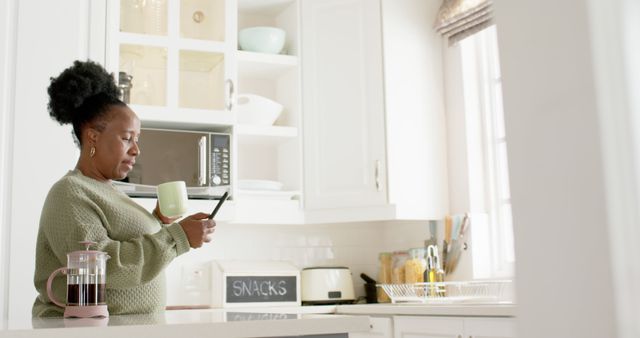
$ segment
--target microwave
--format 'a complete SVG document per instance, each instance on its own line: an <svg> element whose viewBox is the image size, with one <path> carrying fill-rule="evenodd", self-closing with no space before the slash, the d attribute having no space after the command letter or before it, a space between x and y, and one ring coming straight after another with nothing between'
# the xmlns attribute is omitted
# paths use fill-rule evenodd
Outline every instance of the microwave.
<svg viewBox="0 0 640 338"><path fill-rule="evenodd" d="M229 190L232 178L231 171L232 167L231 154L231 135L227 133L204 132L160 129L142 128L139 143L140 153L132 170L124 180L115 183L116 187L132 197L157 197L156 186L162 183L173 181L186 181L188 198L213 199L218 198Z"/></svg>

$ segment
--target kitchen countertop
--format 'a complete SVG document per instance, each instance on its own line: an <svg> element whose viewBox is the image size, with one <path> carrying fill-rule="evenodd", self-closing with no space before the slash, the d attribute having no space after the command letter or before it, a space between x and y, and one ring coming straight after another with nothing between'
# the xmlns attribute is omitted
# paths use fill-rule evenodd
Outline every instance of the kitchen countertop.
<svg viewBox="0 0 640 338"><path fill-rule="evenodd" d="M136 315L114 316L104 319L23 318L7 322L0 322L0 337L87 337L112 337L119 334L125 336L150 335L155 338L166 337L202 336L215 332L215 336L237 338L337 334L369 330L369 318L363 315L381 316L404 315L487 317L515 317L517 307L513 304L357 304L348 305L297 306L254 308L174 310L155 315ZM62 328L74 328L68 330Z"/></svg>
<svg viewBox="0 0 640 338"><path fill-rule="evenodd" d="M516 317L516 305L512 304L405 304L388 304L368 304L340 305L336 307L335 313L342 314L357 314L380 315L408 315L443 316L462 316L485 317Z"/></svg>
<svg viewBox="0 0 640 338"><path fill-rule="evenodd" d="M175 310L153 315L123 315L100 319L81 319L39 318L3 323L0 337L107 337L121 336L126 337L142 336L158 338L163 337L201 337L208 336L236 338L343 334L353 332L369 331L369 318L365 316L357 316L326 314L277 313L254 309L244 309L239 311L228 309L201 309L199 310Z"/></svg>
<svg viewBox="0 0 640 338"><path fill-rule="evenodd" d="M364 304L342 305L326 305L291 307L269 307L261 309L261 311L283 313L330 314L353 315L413 315L436 316L457 316L480 317L515 317L516 313L516 305L510 303L500 304L473 304L469 303L427 304L417 304L401 303L395 304L384 303L380 304ZM239 309L235 311L250 311L256 309Z"/></svg>

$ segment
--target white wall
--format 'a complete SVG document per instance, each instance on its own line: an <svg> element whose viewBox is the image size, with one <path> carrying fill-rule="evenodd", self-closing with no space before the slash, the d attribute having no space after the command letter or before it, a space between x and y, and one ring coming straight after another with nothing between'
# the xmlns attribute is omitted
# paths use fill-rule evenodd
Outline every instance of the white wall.
<svg viewBox="0 0 640 338"><path fill-rule="evenodd" d="M9 197L10 189L10 169L9 165L11 157L12 139L13 133L10 127L13 123L13 88L14 76L13 67L15 59L15 11L18 4L13 0L0 2L0 44L0 86L0 322L7 323L1 319L7 319L8 305L5 299L8 299L8 271L9 249L9 213L10 201Z"/></svg>
<svg viewBox="0 0 640 338"><path fill-rule="evenodd" d="M586 1L567 1L533 0L525 1L499 0L494 2L502 67L505 113L512 195L515 239L518 312L518 337L615 337L610 261L598 116Z"/></svg>
<svg viewBox="0 0 640 338"><path fill-rule="evenodd" d="M33 280L35 253L35 244L41 209L48 190L54 182L75 166L78 152L72 140L70 127L62 127L50 119L46 106L48 101L46 90L50 77L58 74L76 59L86 59L88 47L88 2L83 0L54 1L20 0L18 8L18 33L16 49L15 110L13 121L13 148L11 210L11 238L9 277L9 318L24 317L25 313L29 314L36 295Z"/></svg>
<svg viewBox="0 0 640 338"><path fill-rule="evenodd" d="M598 105L602 135L609 229L612 256L613 288L618 333L618 337L640 337L640 323L637 319L640 308L640 248L637 244L640 240L640 208L640 114L640 52L640 3L636 0L610 0L605 2L597 0L589 0L590 10L592 46L598 98Z"/></svg>
<svg viewBox="0 0 640 338"><path fill-rule="evenodd" d="M414 247L422 246L429 233L425 222L408 222L379 222L303 225L248 225L220 223L216 228L213 242L179 257L167 268L168 305L191 305L202 304L201 293L193 292L193 287L201 287L196 279L208 277L194 274L201 264L214 260L281 260L290 262L299 268L317 265L347 266L351 269L357 297L364 295L363 281L359 276L363 272L377 279L379 251L405 250Z"/></svg>

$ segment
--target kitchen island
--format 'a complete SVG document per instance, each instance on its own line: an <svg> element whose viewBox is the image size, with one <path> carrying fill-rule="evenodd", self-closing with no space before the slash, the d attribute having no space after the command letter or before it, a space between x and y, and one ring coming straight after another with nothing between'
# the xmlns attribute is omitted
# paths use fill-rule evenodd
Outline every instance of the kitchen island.
<svg viewBox="0 0 640 338"><path fill-rule="evenodd" d="M51 318L42 318L15 320L3 324L0 337L112 337L116 336L127 337L217 337L224 338L275 337L299 337L303 336L316 337L347 338L348 334L354 332L365 332L371 328L368 316L358 316L323 314L276 313L257 310L252 312L216 309L202 309L200 310L185 310L169 311L153 315L125 315L99 319Z"/></svg>

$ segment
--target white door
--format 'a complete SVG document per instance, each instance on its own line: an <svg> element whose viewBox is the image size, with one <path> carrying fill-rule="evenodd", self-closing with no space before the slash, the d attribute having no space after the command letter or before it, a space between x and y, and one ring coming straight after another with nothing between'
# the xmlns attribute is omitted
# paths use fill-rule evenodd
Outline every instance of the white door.
<svg viewBox="0 0 640 338"><path fill-rule="evenodd" d="M464 318L464 325L465 337L480 338L512 338L516 337L515 328L516 323L514 318Z"/></svg>
<svg viewBox="0 0 640 338"><path fill-rule="evenodd" d="M462 338L463 331L464 327L462 318L450 317L437 317L415 316L394 316L394 338Z"/></svg>
<svg viewBox="0 0 640 338"><path fill-rule="evenodd" d="M303 81L305 205L306 209L319 209L383 205L387 203L382 54L380 8L379 0L302 0L302 73Z"/></svg>

